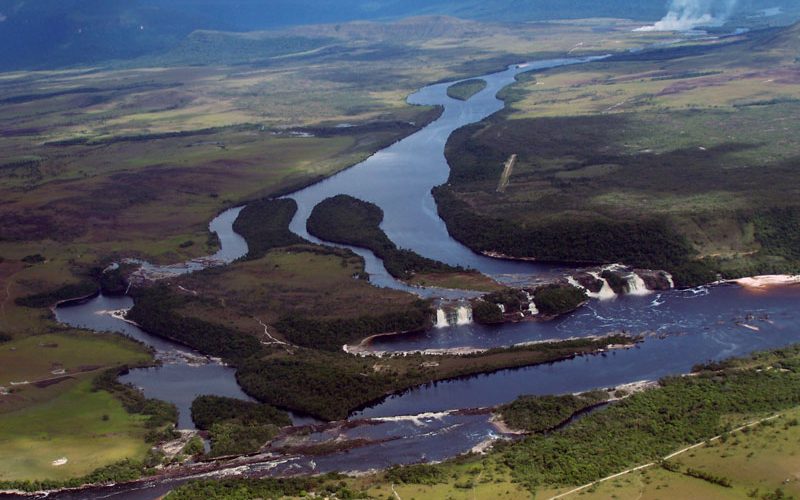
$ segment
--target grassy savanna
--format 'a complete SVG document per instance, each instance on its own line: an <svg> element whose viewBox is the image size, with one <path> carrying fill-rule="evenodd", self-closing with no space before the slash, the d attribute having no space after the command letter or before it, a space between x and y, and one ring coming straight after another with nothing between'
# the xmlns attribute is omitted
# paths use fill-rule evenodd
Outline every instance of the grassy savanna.
<svg viewBox="0 0 800 500"><path fill-rule="evenodd" d="M4 451L0 456L0 480L37 479L63 479L85 474L97 468L127 458L141 459L149 447L142 441L146 432L143 417L126 412L119 401L106 392L91 390L91 379L104 369L125 364L139 364L149 361L151 355L137 344L121 338L66 331L62 333L26 337L0 345L0 384L11 392L0 396L0 446ZM67 457L68 463L54 467L51 462ZM53 374L53 370L65 370L64 374Z"/></svg>
<svg viewBox="0 0 800 500"><path fill-rule="evenodd" d="M754 33L747 39L709 47L690 47L632 55L592 64L521 76L518 83L503 92L510 110L456 133L447 146L452 167L451 186L440 190L438 199L446 205L443 213L458 237L478 250L516 250L517 254L559 260L629 260L632 264L672 267L687 284L700 277L686 270L700 260L707 270L735 275L798 270L796 235L783 227L796 225L798 192L797 163L800 153L795 116L800 106L800 71L795 58L800 29L796 26L783 31ZM583 225L601 227L591 248L578 244L552 248L547 238L565 230L583 239ZM517 159L504 192L496 192L504 164L512 154ZM624 221L626 235L642 234L634 249L613 233ZM665 252L661 240L669 240L675 248Z"/></svg>
<svg viewBox="0 0 800 500"><path fill-rule="evenodd" d="M564 498L617 498L621 500L640 498L645 499L668 498L762 498L782 490L786 498L800 495L800 487L797 470L800 460L798 446L800 439L800 429L797 423L800 413L799 408L782 413L777 419L764 422L749 429L726 435L724 439L714 441L673 458L670 462L675 470L670 470L657 466L613 479ZM731 485L727 487L687 474L689 468L720 478L727 479Z"/></svg>
<svg viewBox="0 0 800 500"><path fill-rule="evenodd" d="M316 318L322 320L354 317L404 311L417 299L411 295L386 289L377 290L366 281L353 277L363 272L363 264L359 257L342 252L319 252L312 248L297 247L289 250L274 250L259 259L234 264L226 269L210 270L199 275L182 278L183 287L197 292L205 301L196 305L187 305L184 313L207 319L221 319L245 331L263 333L263 328L256 319L272 325L287 316Z"/></svg>
<svg viewBox="0 0 800 500"><path fill-rule="evenodd" d="M411 284L427 287L435 287L447 289L451 289L470 290L488 292L499 291L506 287L495 282L484 275L474 272L464 271L462 272L438 273L428 273L420 272L415 274L410 281Z"/></svg>
<svg viewBox="0 0 800 500"><path fill-rule="evenodd" d="M487 82L481 79L471 79L454 84L447 88L447 95L452 98L464 101L468 100L471 97L486 88Z"/></svg>
<svg viewBox="0 0 800 500"><path fill-rule="evenodd" d="M143 440L146 433L143 418L126 412L121 403L108 393L102 391L92 392L90 381L84 380L71 386L56 397L36 406L0 415L0 444L4 452L0 455L0 480L65 479L86 474L100 467L128 458L143 458L149 447ZM69 460L63 465L53 465L53 462L63 458Z"/></svg>

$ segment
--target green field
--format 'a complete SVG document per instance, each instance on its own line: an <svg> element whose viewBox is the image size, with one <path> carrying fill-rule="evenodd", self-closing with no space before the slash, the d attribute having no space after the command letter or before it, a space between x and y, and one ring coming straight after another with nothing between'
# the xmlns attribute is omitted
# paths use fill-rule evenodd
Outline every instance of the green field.
<svg viewBox="0 0 800 500"><path fill-rule="evenodd" d="M66 384L70 387L53 399L29 408L0 414L0 448L3 452L0 456L0 480L45 479L65 479L86 474L102 466L128 458L143 458L149 447L143 439L146 432L143 417L127 413L120 403L106 392L91 392L91 381L85 380L74 384ZM52 462L67 457L68 463L55 467Z"/></svg>
<svg viewBox="0 0 800 500"><path fill-rule="evenodd" d="M0 385L11 390L11 394L0 397L0 415L51 400L80 381L89 380L107 368L127 364L133 365L149 362L151 356L143 347L120 337L74 332L26 337L0 345ZM59 372L53 373L54 370L65 370L64 375Z"/></svg>
<svg viewBox="0 0 800 500"><path fill-rule="evenodd" d="M796 472L800 462L798 444L800 440L800 429L797 424L800 409L794 409L781 414L779 418L727 436L724 441L718 440L675 457L670 461L678 467L678 471L671 471L661 467L653 467L646 470L629 474L564 498L617 498L621 500L633 499L684 498L763 498L780 490L788 497L796 497L800 492L800 485ZM731 487L722 486L686 474L687 469L697 470L731 481Z"/></svg>

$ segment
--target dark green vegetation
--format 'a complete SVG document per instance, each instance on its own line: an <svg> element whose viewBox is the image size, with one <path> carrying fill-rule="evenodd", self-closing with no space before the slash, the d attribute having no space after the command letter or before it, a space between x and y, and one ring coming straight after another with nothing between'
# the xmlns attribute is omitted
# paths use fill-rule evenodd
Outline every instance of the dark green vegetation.
<svg viewBox="0 0 800 500"><path fill-rule="evenodd" d="M474 250L480 252L497 252L514 257L534 257L543 261L583 263L599 263L621 261L643 268L665 268L673 274L678 284L687 285L713 281L714 274L701 264L695 265L688 260L692 252L688 243L661 221L650 220L639 223L622 221L614 222L597 219L581 221L575 220L542 223L522 228L516 223L504 218L491 218L477 214L464 202L458 199L449 188L442 187L434 190L439 208L439 213L447 223L451 235Z"/></svg>
<svg viewBox="0 0 800 500"><path fill-rule="evenodd" d="M480 79L471 79L456 83L447 88L447 95L452 98L465 101L473 96L487 87L487 81Z"/></svg>
<svg viewBox="0 0 800 500"><path fill-rule="evenodd" d="M524 396L519 398L511 403L501 406L497 410L505 423L511 428L533 433L541 433L554 430L577 413L600 404L608 400L608 394L604 391L595 391L577 395L543 396Z"/></svg>
<svg viewBox="0 0 800 500"><path fill-rule="evenodd" d="M215 423L233 420L246 424L272 424L280 427L290 425L291 421L287 413L267 405L219 396L200 396L192 402L192 419L199 429L207 430Z"/></svg>
<svg viewBox="0 0 800 500"><path fill-rule="evenodd" d="M147 331L191 347L209 355L218 356L231 361L245 358L254 354L260 350L260 344L255 337L225 326L194 318L182 316L176 313L175 309L187 303L189 298L171 293L165 285L159 285L139 290L135 293L135 305L128 313L128 318L137 323Z"/></svg>
<svg viewBox="0 0 800 500"><path fill-rule="evenodd" d="M561 285L553 284L537 288L534 292L534 302L541 315L554 316L562 315L575 310L588 299L586 291L571 285Z"/></svg>
<svg viewBox="0 0 800 500"><path fill-rule="evenodd" d="M136 303L127 316L149 332L183 343L204 353L222 357L237 368L237 379L246 392L260 401L277 407L299 411L329 420L341 419L354 409L391 393L431 381L558 360L578 354L591 353L606 346L608 339L563 342L508 349L498 349L475 355L426 357L419 355L386 359L377 364L371 358L360 358L342 352L342 345L373 334L418 329L429 325L432 314L429 302L392 291L381 291L354 277L363 271L363 262L348 251L305 245L295 245L272 250L259 259L245 260L225 267L209 269L178 279L184 288L195 291L197 295L180 292L168 285L155 285L135 292ZM257 220L272 233L286 230L289 220L281 210L260 210ZM258 439L244 440L247 422L237 421L226 429L219 429L222 441L233 445L238 439L249 441L248 450ZM343 290L328 303L303 304L303 295L312 287ZM269 321L268 336L259 321L246 317L255 314ZM369 294L360 298L349 299L346 293L362 290ZM226 444L218 448L217 454L234 451ZM317 301L329 295L315 292L310 299ZM275 344L275 333L288 343ZM264 233L252 232L247 238L258 237ZM631 338L620 338L619 343L631 343ZM220 400L208 400L214 407Z"/></svg>
<svg viewBox="0 0 800 500"><path fill-rule="evenodd" d="M104 270L99 267L94 269L92 273L94 278L98 281L100 289L103 294L112 296L117 295L122 295L129 289L129 283L126 277L128 272L132 271L134 266L128 265L118 265L112 269Z"/></svg>
<svg viewBox="0 0 800 500"><path fill-rule="evenodd" d="M385 472L385 478L393 483L400 483L430 485L440 484L446 482L447 478L446 473L442 468L435 465L423 464L417 464L413 465L392 467Z"/></svg>
<svg viewBox="0 0 800 500"><path fill-rule="evenodd" d="M800 110L794 100L800 91L797 79L787 78L764 92L761 86L775 66L793 75L797 65L793 49L800 40L800 28L795 26L781 32L754 33L749 40L709 51L702 48L666 50L638 55L635 60L597 63L576 69L564 68L536 74L539 86L526 77L505 94L511 108L478 124L460 129L449 140L446 153L452 169L448 184L435 190L440 212L453 236L474 249L548 261L582 262L623 262L637 267L669 270L681 286L716 280L718 272L724 276L800 272L798 228L800 224L800 168L800 144L793 118ZM497 192L504 164L514 154L517 158L505 191Z"/></svg>
<svg viewBox="0 0 800 500"><path fill-rule="evenodd" d="M357 318L337 319L317 319L286 316L275 324L276 328L291 342L300 346L316 348L331 351L339 351L343 345L360 340L372 335L384 333L396 333L420 330L430 326L432 311L429 301L417 300L408 308L399 312L386 313L381 315L365 315Z"/></svg>
<svg viewBox="0 0 800 500"><path fill-rule="evenodd" d="M498 324L503 322L505 318L503 312L497 304L483 300L473 302L472 307L473 319L476 323L483 324Z"/></svg>
<svg viewBox="0 0 800 500"><path fill-rule="evenodd" d="M199 429L209 431L211 443L211 456L217 456L252 453L257 451L277 434L280 427L292 425L287 413L267 405L224 397L210 396L200 396L193 401L191 409L193 420Z"/></svg>
<svg viewBox="0 0 800 500"><path fill-rule="evenodd" d="M233 229L247 241L248 249L247 259L257 259L263 257L269 250L307 242L289 230L289 225L297 210L296 202L291 199L265 199L248 203L240 213L233 225Z"/></svg>
<svg viewBox="0 0 800 500"><path fill-rule="evenodd" d="M87 281L81 283L65 285L53 291L41 293L15 299L15 303L20 306L32 308L41 308L50 307L61 301L88 296L97 293L98 289L97 284Z"/></svg>
<svg viewBox="0 0 800 500"><path fill-rule="evenodd" d="M383 220L383 210L376 205L345 195L338 195L321 202L314 208L307 222L309 233L319 238L333 242L367 248L373 251L382 260L388 272L396 278L408 280L418 273L431 273L462 272L462 268L458 268L436 261L422 257L410 250L400 249L390 240L379 226Z"/></svg>
<svg viewBox="0 0 800 500"><path fill-rule="evenodd" d="M181 486L170 492L165 498L171 500L220 499L272 499L304 497L311 493L323 498L335 498L342 499L363 498L363 496L349 489L339 476L332 474L322 476L278 479L268 478L258 480L239 478L194 481Z"/></svg>

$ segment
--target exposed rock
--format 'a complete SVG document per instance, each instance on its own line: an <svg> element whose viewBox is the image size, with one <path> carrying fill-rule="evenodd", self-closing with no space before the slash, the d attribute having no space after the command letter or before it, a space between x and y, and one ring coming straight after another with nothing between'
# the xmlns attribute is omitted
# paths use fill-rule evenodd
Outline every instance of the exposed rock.
<svg viewBox="0 0 800 500"><path fill-rule="evenodd" d="M647 288L654 291L663 291L673 289L673 284L672 279L670 274L664 271L646 270L636 269L635 273L640 276L645 283Z"/></svg>

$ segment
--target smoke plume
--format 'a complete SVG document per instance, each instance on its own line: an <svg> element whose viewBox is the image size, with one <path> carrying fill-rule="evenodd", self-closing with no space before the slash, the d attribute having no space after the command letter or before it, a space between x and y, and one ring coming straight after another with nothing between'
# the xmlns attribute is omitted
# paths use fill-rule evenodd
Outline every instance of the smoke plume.
<svg viewBox="0 0 800 500"><path fill-rule="evenodd" d="M665 17L653 25L640 27L635 31L688 31L703 26L718 26L724 24L736 5L737 0L672 0L669 11Z"/></svg>

